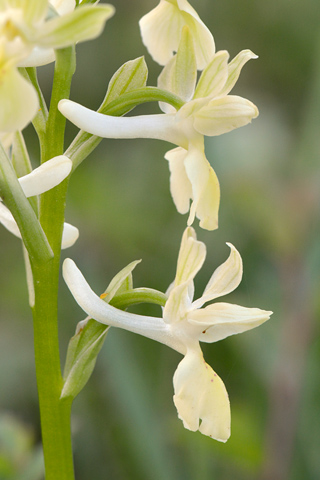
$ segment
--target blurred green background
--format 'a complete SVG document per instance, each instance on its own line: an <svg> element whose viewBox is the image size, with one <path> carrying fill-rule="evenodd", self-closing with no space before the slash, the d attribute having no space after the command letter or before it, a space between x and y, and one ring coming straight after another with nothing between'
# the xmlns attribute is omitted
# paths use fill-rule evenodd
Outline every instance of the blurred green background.
<svg viewBox="0 0 320 480"><path fill-rule="evenodd" d="M213 270L229 256L226 241L232 242L241 252L244 263L244 277L241 286L225 301L275 311L270 321L257 329L212 345L202 345L206 359L224 380L230 396L232 415L232 436L225 445L184 429L173 404L172 377L181 356L166 347L122 331L112 329L101 352L92 379L74 402L73 417L76 480L215 480L313 480L320 479L319 287L320 282L319 203L320 155L320 0L291 1L287 0L193 0L192 4L214 35L217 48L229 50L232 59L241 49L250 48L260 57L245 67L233 92L258 104L260 116L250 125L220 137L207 139L206 152L220 179L222 195L219 230L209 233L197 228L198 238L206 242L208 253L205 265L196 278L196 294L200 295ZM134 273L135 286L146 286L165 290L174 277L178 249L187 218L177 214L169 193L168 166L162 155L172 146L159 141L137 140L126 141L104 140L90 158L85 161L72 177L65 219L80 228L81 235L76 245L66 253L75 260L96 292L102 292L115 274L132 260L143 258ZM39 423L32 340L32 319L28 306L20 242L3 229L0 233L1 268L0 343L0 479L41 480L39 470ZM110 76L126 61L145 54L149 68L149 85L155 85L160 69L151 59L140 40L138 20L158 3L153 0L115 0L116 13L99 39L77 46L77 70L70 98L97 109L105 93ZM61 283L60 323L61 355L64 359L69 338L84 315ZM45 95L49 95L52 66L39 70ZM30 126L27 139L36 166L38 148ZM158 105L140 106L134 113L158 112ZM138 307L136 312L160 315L159 309ZM68 125L69 142L76 132L75 127Z"/></svg>

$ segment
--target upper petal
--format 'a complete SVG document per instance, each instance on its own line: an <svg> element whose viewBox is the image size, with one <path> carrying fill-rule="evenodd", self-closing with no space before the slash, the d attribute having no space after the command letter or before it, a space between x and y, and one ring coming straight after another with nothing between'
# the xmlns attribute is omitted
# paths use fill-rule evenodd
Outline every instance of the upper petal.
<svg viewBox="0 0 320 480"><path fill-rule="evenodd" d="M238 96L230 96L220 97L212 100L206 105L196 112L194 119L194 127L198 132L208 136L215 136L223 134L250 123L252 119L258 117L258 109L253 103L248 100Z"/></svg>
<svg viewBox="0 0 320 480"><path fill-rule="evenodd" d="M194 43L198 69L203 69L210 60L214 54L215 50L214 40L212 34L201 20L196 12L186 0L172 1L161 0L157 7L141 18L139 23L143 42L144 43L153 59L161 65L165 65L178 49L182 28L186 25L189 27L194 39Z"/></svg>
<svg viewBox="0 0 320 480"><path fill-rule="evenodd" d="M204 243L197 240L195 230L191 227L187 227L183 234L178 258L176 275L175 278L175 286L191 282L197 273L201 268L204 262L206 255L206 248Z"/></svg>
<svg viewBox="0 0 320 480"><path fill-rule="evenodd" d="M230 254L227 260L215 270L208 283L204 291L204 294L197 300L193 304L193 308L200 308L205 303L218 297L226 295L236 289L240 283L242 278L243 268L241 256L235 247L231 243L227 243L231 250Z"/></svg>
<svg viewBox="0 0 320 480"><path fill-rule="evenodd" d="M204 360L200 348L199 351L188 350L187 354L178 366L173 378L174 388L174 402L177 409L179 418L183 421L184 427L192 431L200 431L201 433L219 441L226 442L230 435L230 407L228 395L223 382L220 378Z"/></svg>
<svg viewBox="0 0 320 480"><path fill-rule="evenodd" d="M271 311L266 311L256 308L248 308L236 305L225 303L216 303L201 309L193 310L189 313L188 320L190 324L199 326L199 340L208 343L219 341L229 336L247 331L260 325L269 319L272 313Z"/></svg>

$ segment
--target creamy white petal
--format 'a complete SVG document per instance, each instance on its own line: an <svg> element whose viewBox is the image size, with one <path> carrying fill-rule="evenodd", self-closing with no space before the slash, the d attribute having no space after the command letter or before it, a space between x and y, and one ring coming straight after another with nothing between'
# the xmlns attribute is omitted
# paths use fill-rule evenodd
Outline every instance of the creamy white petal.
<svg viewBox="0 0 320 480"><path fill-rule="evenodd" d="M70 224L66 223L64 223L63 230L61 248L64 249L68 248L74 245L74 244L77 240L79 236L79 231L77 228Z"/></svg>
<svg viewBox="0 0 320 480"><path fill-rule="evenodd" d="M211 59L215 51L214 39L211 33L201 20L196 12L186 0L172 1L161 0L158 6L143 17L141 19L139 23L143 42L151 55L155 61L162 65L166 64L178 49L182 29L186 24L190 29L194 39L195 49L198 69L203 69Z"/></svg>
<svg viewBox="0 0 320 480"><path fill-rule="evenodd" d="M169 327L162 319L153 317L143 316L116 309L104 301L93 292L80 271L71 259L66 259L63 264L63 277L76 301L87 314L92 318L104 324L124 329L144 336L165 344L182 353L185 353L185 347L178 338L174 337Z"/></svg>
<svg viewBox="0 0 320 480"><path fill-rule="evenodd" d="M194 117L194 128L201 134L209 136L215 136L223 134L246 125L258 116L258 108L250 101L238 96L230 96L220 97L212 100L198 111Z"/></svg>
<svg viewBox="0 0 320 480"><path fill-rule="evenodd" d="M242 278L243 270L242 260L240 255L236 248L231 244L227 243L231 250L230 254L227 260L215 270L206 287L202 296L193 303L192 307L196 309L200 308L205 303L219 297L226 295L236 289L240 283Z"/></svg>
<svg viewBox="0 0 320 480"><path fill-rule="evenodd" d="M218 214L220 199L220 186L216 175L206 158L203 149L196 146L190 145L187 155L184 162L187 175L190 181L192 188L192 196L193 200L188 221L188 226L193 223L195 216L200 220L200 226L205 229L210 230L215 230L218 226Z"/></svg>
<svg viewBox="0 0 320 480"><path fill-rule="evenodd" d="M190 207L190 201L192 198L192 188L191 183L186 173L184 161L188 152L184 148L178 147L174 149L169 151L165 155L165 159L169 161L170 179L170 191L174 202L179 213L184 214L188 212Z"/></svg>
<svg viewBox="0 0 320 480"><path fill-rule="evenodd" d="M199 431L205 435L222 442L226 442L230 435L230 407L228 395L223 382L220 378L204 360L200 349L195 351L188 350L187 354L178 366L173 378L174 388L174 400L178 413L179 418L183 421L184 427L192 431Z"/></svg>
<svg viewBox="0 0 320 480"><path fill-rule="evenodd" d="M46 48L34 47L32 51L28 57L20 61L18 65L20 67L36 67L46 65L55 61L55 54L53 49Z"/></svg>
<svg viewBox="0 0 320 480"><path fill-rule="evenodd" d="M41 194L51 189L60 183L70 174L72 167L72 161L67 157L63 155L55 157L44 163L35 169L29 174L19 178L20 184L26 196L29 197Z"/></svg>
<svg viewBox="0 0 320 480"><path fill-rule="evenodd" d="M78 127L89 133L105 138L121 138L125 139L136 138L151 138L163 140L182 146L188 144L188 139L176 120L175 115L168 114L145 115L130 117L118 117L105 115L94 111L72 101L68 100L61 100L59 103L59 110L64 116Z"/></svg>
<svg viewBox="0 0 320 480"><path fill-rule="evenodd" d="M271 311L266 311L256 308L248 308L236 305L225 303L215 303L202 309L193 310L189 312L188 319L189 323L193 325L198 325L201 332L198 340L209 343L218 341L235 334L241 333L254 328L260 325L269 319L272 313Z"/></svg>
<svg viewBox="0 0 320 480"><path fill-rule="evenodd" d="M0 113L0 132L11 132L23 129L26 125L32 121L38 110L38 98L35 90L33 86L19 74L16 68L8 66L6 70L4 68L0 73L1 88L0 89L0 102L1 106Z"/></svg>
<svg viewBox="0 0 320 480"><path fill-rule="evenodd" d="M197 240L195 232L192 227L187 227L183 234L178 258L176 275L175 278L175 286L191 282L203 265L206 255L206 247L204 243Z"/></svg>

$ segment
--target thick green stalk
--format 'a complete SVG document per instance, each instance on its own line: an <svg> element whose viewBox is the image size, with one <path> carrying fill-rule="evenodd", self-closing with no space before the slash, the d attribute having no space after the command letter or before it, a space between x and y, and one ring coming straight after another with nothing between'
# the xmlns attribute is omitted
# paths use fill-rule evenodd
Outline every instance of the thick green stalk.
<svg viewBox="0 0 320 480"><path fill-rule="evenodd" d="M59 351L58 328L58 289L60 261L61 240L64 220L65 200L68 182L66 180L55 188L40 196L39 219L54 253L53 259L46 263L36 265L32 263L35 293L35 304L33 310L36 371L39 397L42 435L46 474L46 480L74 480L70 422L71 401L60 400L62 380ZM71 80L74 72L75 58L73 47L57 51L51 103L46 128L45 141L41 142L42 163L55 156L62 154L64 147L65 118L57 111L57 104L63 98L69 98Z"/></svg>

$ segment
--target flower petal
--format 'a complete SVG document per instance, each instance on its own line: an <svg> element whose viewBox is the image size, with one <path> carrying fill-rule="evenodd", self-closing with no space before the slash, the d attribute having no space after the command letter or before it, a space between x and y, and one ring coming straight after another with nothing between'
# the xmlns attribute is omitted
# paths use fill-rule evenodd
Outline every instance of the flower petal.
<svg viewBox="0 0 320 480"><path fill-rule="evenodd" d="M211 33L201 20L196 12L186 0L169 0L171 1L161 0L157 7L141 18L139 23L143 42L154 60L161 65L165 65L178 49L182 28L186 25L190 28L194 41L198 69L203 69L211 59L215 51L214 39Z"/></svg>
<svg viewBox="0 0 320 480"><path fill-rule="evenodd" d="M204 291L204 294L197 300L193 303L192 307L195 309L199 308L205 303L219 297L226 295L236 289L240 283L242 278L243 268L241 256L235 247L231 243L227 243L231 250L230 254L227 260L215 270L208 283Z"/></svg>
<svg viewBox="0 0 320 480"><path fill-rule="evenodd" d="M272 313L271 311L266 311L256 308L248 308L236 305L225 303L215 303L202 309L194 310L189 313L188 320L192 325L199 325L201 332L199 336L199 340L205 342L210 343L218 341L235 334L241 333L254 328L260 325L269 319Z"/></svg>
<svg viewBox="0 0 320 480"><path fill-rule="evenodd" d="M183 234L178 258L176 275L175 278L175 286L191 282L203 265L206 255L206 247L204 243L197 240L196 233L192 227L187 227Z"/></svg>
<svg viewBox="0 0 320 480"><path fill-rule="evenodd" d="M99 296L109 303L115 295L126 291L130 288L132 288L132 272L136 265L142 261L138 260L132 262L125 267L112 279L102 297Z"/></svg>
<svg viewBox="0 0 320 480"><path fill-rule="evenodd" d="M20 184L26 196L29 197L41 194L51 189L63 181L70 173L72 168L72 161L67 157L63 155L60 155L49 160L35 169L29 174L19 178Z"/></svg>
<svg viewBox="0 0 320 480"><path fill-rule="evenodd" d="M238 96L230 96L221 97L212 100L206 105L199 110L197 112L194 118L194 126L196 130L204 135L215 136L223 134L250 123L252 119L258 117L258 109L253 103L248 100Z"/></svg>
<svg viewBox="0 0 320 480"><path fill-rule="evenodd" d="M250 59L254 59L259 58L252 51L248 50L243 50L229 63L228 68L228 77L223 89L221 90L220 94L221 96L226 95L230 92L237 81L241 72L242 68Z"/></svg>
<svg viewBox="0 0 320 480"><path fill-rule="evenodd" d="M28 56L24 59L20 61L19 62L18 66L21 67L36 67L46 65L55 61L55 54L53 49L46 48L34 47L29 56Z"/></svg>
<svg viewBox="0 0 320 480"><path fill-rule="evenodd" d="M177 209L179 213L184 214L188 212L190 207L190 199L192 199L192 187L189 179L186 173L184 161L188 152L184 148L179 147L169 151L165 155L165 159L169 161L170 177L170 191Z"/></svg>
<svg viewBox="0 0 320 480"><path fill-rule="evenodd" d="M177 338L173 336L168 325L166 325L162 318L158 318L138 315L117 309L107 303L94 293L88 284L80 271L72 260L68 258L63 262L63 277L76 301L87 314L92 318L104 324L124 329L144 336L165 344L178 351L184 354L186 349L184 344Z"/></svg>
<svg viewBox="0 0 320 480"><path fill-rule="evenodd" d="M199 79L195 93L193 98L214 97L219 95L227 80L228 76L228 61L229 55L227 51L220 51L215 54L212 60L203 71Z"/></svg>
<svg viewBox="0 0 320 480"><path fill-rule="evenodd" d="M187 175L192 187L192 196L193 200L188 221L188 226L193 223L195 216L200 220L200 226L205 229L210 230L215 230L218 226L218 214L220 199L220 189L218 180L215 173L206 158L203 150L191 144L190 146L184 162Z"/></svg>
<svg viewBox="0 0 320 480"><path fill-rule="evenodd" d="M79 231L77 228L70 224L66 223L64 223L63 230L61 248L64 249L68 248L74 245L74 244L77 240L79 236Z"/></svg>
<svg viewBox="0 0 320 480"><path fill-rule="evenodd" d="M222 442L226 442L230 435L230 407L228 395L223 382L220 378L204 360L201 351L189 351L178 366L173 378L174 388L174 402L177 409L179 418L183 421L184 427L192 431L199 431L203 434Z"/></svg>
<svg viewBox="0 0 320 480"><path fill-rule="evenodd" d="M0 78L1 82L0 95L0 103L1 107L0 112L0 132L11 132L21 130L29 123L30 123L36 114L38 109L38 98L35 90L33 86L19 74L16 68L9 65L6 69L0 69Z"/></svg>
<svg viewBox="0 0 320 480"><path fill-rule="evenodd" d="M193 44L193 40L189 29L186 25L182 30L182 34L177 53L166 65L158 78L158 87L176 94L186 102L191 100L193 96L197 77L197 68ZM165 108L161 109L167 113L171 112L173 107L168 105L171 109L166 108L167 104L165 104Z"/></svg>
<svg viewBox="0 0 320 480"><path fill-rule="evenodd" d="M32 42L40 46L55 49L62 48L84 41L95 38L101 33L105 23L114 13L114 7L107 4L96 6L84 6L64 15L53 18L42 25L33 35Z"/></svg>

